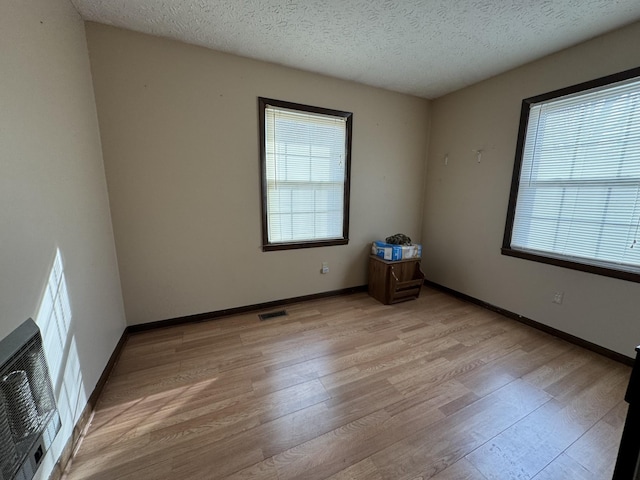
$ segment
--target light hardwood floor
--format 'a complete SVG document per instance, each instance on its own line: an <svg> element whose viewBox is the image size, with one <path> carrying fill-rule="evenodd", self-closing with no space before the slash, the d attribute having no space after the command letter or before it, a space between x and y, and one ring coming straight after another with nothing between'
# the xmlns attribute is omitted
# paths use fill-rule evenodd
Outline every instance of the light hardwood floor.
<svg viewBox="0 0 640 480"><path fill-rule="evenodd" d="M131 335L97 405L94 418L67 475L67 479L291 479L400 479L473 480L478 479L603 480L611 477L626 411L623 399L631 368L427 287L418 300L386 307L363 293L286 306L289 315L261 322L255 313Z"/></svg>

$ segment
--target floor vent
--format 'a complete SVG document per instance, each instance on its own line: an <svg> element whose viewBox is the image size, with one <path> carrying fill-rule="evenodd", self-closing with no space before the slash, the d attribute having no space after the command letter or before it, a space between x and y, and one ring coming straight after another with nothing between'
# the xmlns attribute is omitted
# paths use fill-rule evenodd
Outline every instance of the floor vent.
<svg viewBox="0 0 640 480"><path fill-rule="evenodd" d="M258 315L259 317L262 321L278 317L284 316L288 315L287 314L286 310L281 310L277 311L264 313Z"/></svg>

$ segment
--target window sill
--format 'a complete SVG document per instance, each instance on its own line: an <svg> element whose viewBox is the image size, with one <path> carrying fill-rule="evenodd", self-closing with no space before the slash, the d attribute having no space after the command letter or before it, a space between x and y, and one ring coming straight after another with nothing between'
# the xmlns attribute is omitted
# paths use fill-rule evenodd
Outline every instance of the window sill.
<svg viewBox="0 0 640 480"><path fill-rule="evenodd" d="M269 244L261 246L263 251L275 251L299 249L308 248L312 248L332 246L343 245L347 245L349 241L348 239L331 239L333 240L319 241L296 242L286 243Z"/></svg>
<svg viewBox="0 0 640 480"><path fill-rule="evenodd" d="M513 249L509 247L503 247L501 250L502 255L514 257L541 263L548 264L571 269L585 272L624 280L633 282L640 283L640 274L626 270L622 270L596 265L578 262L566 259L541 255L525 251Z"/></svg>

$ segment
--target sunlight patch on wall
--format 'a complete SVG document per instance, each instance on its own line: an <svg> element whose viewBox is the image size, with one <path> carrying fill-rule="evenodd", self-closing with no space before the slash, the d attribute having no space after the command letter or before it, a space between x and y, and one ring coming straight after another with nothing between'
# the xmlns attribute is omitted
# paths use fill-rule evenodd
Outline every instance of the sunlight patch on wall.
<svg viewBox="0 0 640 480"><path fill-rule="evenodd" d="M44 349L49 369L62 424L61 437L66 440L71 434L75 423L87 401L77 349L76 343L71 326L73 317L70 300L65 277L63 261L61 251L57 249L35 320L41 331ZM52 451L54 464L61 452L61 446L59 451Z"/></svg>

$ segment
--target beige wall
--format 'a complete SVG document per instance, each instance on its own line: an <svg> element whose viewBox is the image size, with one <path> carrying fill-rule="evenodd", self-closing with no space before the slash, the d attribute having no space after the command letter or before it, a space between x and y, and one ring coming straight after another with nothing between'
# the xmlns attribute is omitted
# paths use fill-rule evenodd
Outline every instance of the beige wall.
<svg viewBox="0 0 640 480"><path fill-rule="evenodd" d="M83 23L68 0L4 1L0 18L0 250L0 339L31 316L41 328L62 422L62 428L36 477L47 478L125 327L123 304L120 289L88 55ZM48 288L55 283L64 287L54 293Z"/></svg>
<svg viewBox="0 0 640 480"><path fill-rule="evenodd" d="M428 124L428 101L377 89L89 22L86 26L127 320L132 324L190 315L366 284L367 250L371 241L402 231L419 241L421 231L422 197ZM258 139L258 96L354 112L350 236L350 245L279 252L262 252ZM330 273L320 275L322 261L329 263Z"/></svg>
<svg viewBox="0 0 640 480"><path fill-rule="evenodd" d="M514 159L519 118L522 99L640 65L640 23L622 29L441 98L432 103L432 123L428 161L424 231L426 276L430 280L629 356L634 356L633 347L640 342L640 284L624 281L500 255ZM552 304L555 291L565 292L563 305ZM483 149L482 162L477 164L473 150ZM448 165L443 164L446 153L449 159Z"/></svg>

